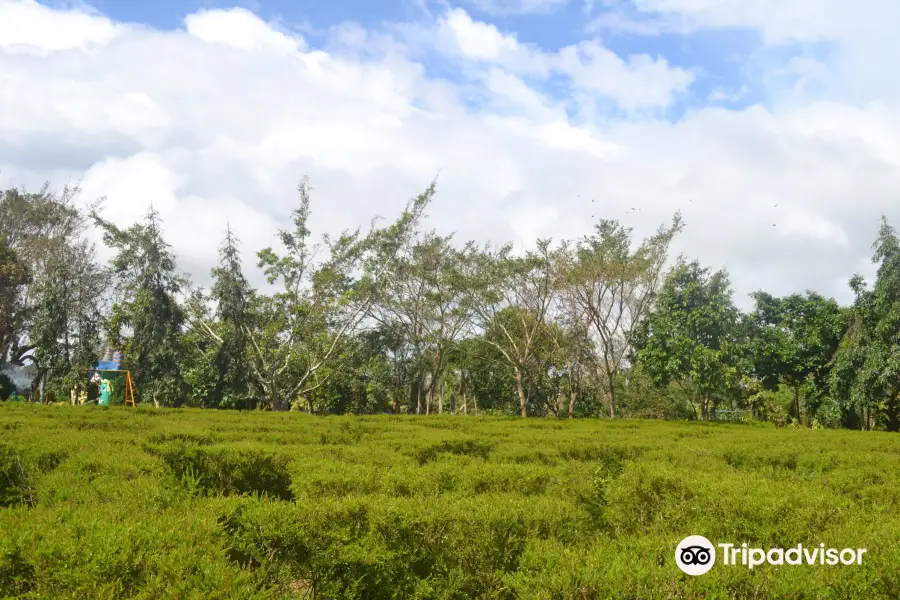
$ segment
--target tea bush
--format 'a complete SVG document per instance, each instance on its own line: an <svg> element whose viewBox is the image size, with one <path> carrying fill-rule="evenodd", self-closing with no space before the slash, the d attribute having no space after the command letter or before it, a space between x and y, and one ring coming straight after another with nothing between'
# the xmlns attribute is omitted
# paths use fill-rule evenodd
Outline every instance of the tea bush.
<svg viewBox="0 0 900 600"><path fill-rule="evenodd" d="M892 434L826 430L792 430L756 425L604 420L521 420L496 417L312 417L296 413L246 413L167 409L39 406L19 403L0 405L0 598L458 599L469 598L549 600L688 598L899 598L900 587L900 445ZM694 533L715 541L763 547L825 546L868 549L862 566L717 566L704 576L691 577L679 571L674 559L677 542Z"/></svg>

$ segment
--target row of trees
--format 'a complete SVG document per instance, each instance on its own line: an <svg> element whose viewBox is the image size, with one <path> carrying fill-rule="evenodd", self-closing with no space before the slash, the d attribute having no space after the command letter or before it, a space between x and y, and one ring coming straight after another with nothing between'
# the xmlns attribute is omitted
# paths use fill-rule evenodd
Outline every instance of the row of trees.
<svg viewBox="0 0 900 600"><path fill-rule="evenodd" d="M787 419L807 424L900 430L900 244L895 230L883 219L875 245L876 280L870 288L857 275L849 282L857 297L850 307L811 292L778 298L761 291L754 294L755 309L745 314L735 307L727 273L670 254L670 244L683 228L680 214L642 241L618 221L602 220L580 239L555 243L542 239L527 253L470 242L463 244L424 228L425 211L435 195L434 183L409 203L397 219L333 237L315 237L309 228L310 187L304 179L289 228L276 234L278 245L256 254L269 286L254 290L243 272L236 233L227 229L209 289L196 288L178 271L158 214L151 210L142 221L123 230L102 216L99 204L82 211L73 200L77 190L26 192L11 189L0 196L0 363L32 365L34 398L68 398L71 389L86 386L86 372L106 347L122 348L141 401L162 405L331 412L513 412L522 415L618 415L707 419L724 407L749 409L760 418ZM109 266L100 265L86 234L93 223L115 255Z"/></svg>

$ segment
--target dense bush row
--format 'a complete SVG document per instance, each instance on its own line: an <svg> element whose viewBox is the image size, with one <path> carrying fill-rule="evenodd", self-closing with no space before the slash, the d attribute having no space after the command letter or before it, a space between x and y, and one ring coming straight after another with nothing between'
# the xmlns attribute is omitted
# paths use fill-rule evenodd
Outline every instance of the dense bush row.
<svg viewBox="0 0 900 600"><path fill-rule="evenodd" d="M537 599L634 598L897 598L900 593L900 449L890 434L837 431L785 431L766 426L626 421L571 421L449 417L310 417L293 413L234 413L209 411L81 408L19 404L0 406L0 598L369 598L514 598ZM822 544L869 549L863 565L733 568L717 565L709 574L691 579L674 565L674 546L688 534L767 547Z"/></svg>

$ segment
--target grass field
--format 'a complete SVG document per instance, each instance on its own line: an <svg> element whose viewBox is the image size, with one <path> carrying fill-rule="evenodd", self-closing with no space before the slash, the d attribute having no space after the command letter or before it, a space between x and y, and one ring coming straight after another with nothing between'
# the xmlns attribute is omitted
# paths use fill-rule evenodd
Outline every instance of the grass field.
<svg viewBox="0 0 900 600"><path fill-rule="evenodd" d="M605 598L900 598L900 441L895 435L844 431L793 430L756 426L646 421L532 420L440 416L316 418L298 414L0 405L0 560L0 598L481 598L572 599ZM675 545L690 533L712 540L763 547L827 546L868 549L861 566L715 566L708 574L691 578L675 566Z"/></svg>

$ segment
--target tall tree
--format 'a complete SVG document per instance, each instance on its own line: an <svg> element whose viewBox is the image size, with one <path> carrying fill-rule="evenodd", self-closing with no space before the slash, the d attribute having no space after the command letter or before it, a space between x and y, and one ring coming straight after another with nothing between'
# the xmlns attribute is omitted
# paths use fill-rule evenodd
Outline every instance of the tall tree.
<svg viewBox="0 0 900 600"><path fill-rule="evenodd" d="M215 304L215 315L211 318L205 314L205 299L195 297L192 325L212 342L213 357L211 361L215 374L209 394L205 401L204 406L244 408L252 408L253 395L250 388L249 339L254 326L252 313L253 291L243 272L239 250L239 241L229 223L225 238L220 248L220 264L210 272L214 283L209 297ZM200 303L200 315L196 314L196 302Z"/></svg>
<svg viewBox="0 0 900 600"><path fill-rule="evenodd" d="M754 332L752 336L754 370L759 378L771 389L781 383L786 384L793 391L794 407L798 419L803 420L804 415L800 406L801 389L806 383L820 396L825 393L829 367L846 328L846 316L836 301L809 291L804 294L795 294L782 298L777 298L763 291L752 293L756 306L754 312L749 316ZM807 421L809 417L807 409L805 416Z"/></svg>
<svg viewBox="0 0 900 600"><path fill-rule="evenodd" d="M836 356L831 381L838 399L847 409L859 411L864 429L868 428L871 421L876 420L889 431L900 431L900 240L895 230L883 216L878 236L874 244L875 253L872 261L879 265L874 286L870 290L859 275L852 277L850 284L856 295L853 320Z"/></svg>
<svg viewBox="0 0 900 600"><path fill-rule="evenodd" d="M335 240L323 235L321 247L313 244L309 222L311 189L306 179L299 185L300 205L292 214L293 230L279 232L279 239L285 251L281 256L269 247L259 253L259 266L263 268L270 284L280 284L281 290L274 294L257 298L255 311L259 326L249 338L251 376L270 408L284 410L298 397L310 393L325 383L329 369L342 354L338 351L343 340L364 325L376 301L383 295L399 253L411 242L426 207L435 194L435 182L411 201L398 219L386 227L373 226L366 234L356 231L345 233ZM320 262L314 260L320 252L325 256Z"/></svg>
<svg viewBox="0 0 900 600"><path fill-rule="evenodd" d="M596 365L594 349L590 328L585 312L581 308L571 285L566 285L558 298L558 306L556 311L559 327L555 329L556 334L553 338L558 354L564 357L564 375L566 379L569 397L568 410L568 418L574 418L576 406L582 394L587 376L586 371L592 363Z"/></svg>
<svg viewBox="0 0 900 600"><path fill-rule="evenodd" d="M629 341L632 330L651 307L656 293L662 283L663 270L671 241L682 228L681 215L676 214L670 227L660 227L654 235L646 239L636 249L632 250L632 230L612 220L601 220L592 234L583 238L577 246L574 267L569 273L568 288L576 306L582 314L594 347L594 364L598 378L606 382L610 417L616 416L615 378L621 371L630 350Z"/></svg>
<svg viewBox="0 0 900 600"><path fill-rule="evenodd" d="M382 325L402 335L408 345L414 371L410 388L410 405L415 407L417 413L423 410L423 399L427 410L449 364L448 353L465 331L470 311L463 292L464 282L460 269L461 253L451 246L451 236L444 237L430 231L412 244L401 254L392 270L393 275L372 314Z"/></svg>
<svg viewBox="0 0 900 600"><path fill-rule="evenodd" d="M0 294L2 313L0 317L0 361L19 363L30 358L36 368L35 386L50 396L60 396L82 383L94 357L99 335L101 301L106 278L96 262L94 245L86 239L87 215L76 203L78 188L64 188L61 193L53 193L46 184L38 193L28 193L10 190L0 195L0 253L3 257L0 267L10 285L4 285Z"/></svg>
<svg viewBox="0 0 900 600"><path fill-rule="evenodd" d="M23 326L23 307L24 289L30 279L27 267L7 241L7 236L0 234L0 365L9 362L18 362L21 358L20 347L21 333Z"/></svg>
<svg viewBox="0 0 900 600"><path fill-rule="evenodd" d="M512 369L521 417L527 417L526 372L532 365L541 342L547 339L547 330L555 300L563 281L564 248L551 249L549 240L539 240L536 250L527 252L523 257L511 256L511 246L507 245L496 251L487 248L481 249L470 243L464 254L467 301L471 309L470 318L475 330L483 332L483 339L500 353Z"/></svg>
<svg viewBox="0 0 900 600"><path fill-rule="evenodd" d="M110 321L109 342L117 346L125 338L125 362L134 372L135 388L141 401L151 401L156 405L179 405L184 398L185 388L181 367L185 314L177 299L185 287L185 279L176 272L175 258L164 239L161 220L157 211L151 207L142 222L136 223L126 229L122 229L101 217L97 211L92 212L93 219L103 231L104 242L117 252L111 263L116 289L116 296Z"/></svg>
<svg viewBox="0 0 900 600"><path fill-rule="evenodd" d="M635 356L643 371L660 384L667 384L672 381L688 386L696 392L702 418L707 419L718 398L738 383L741 348L739 313L733 303L727 274L722 270L713 273L696 261L680 262L667 277L657 297L655 306L635 330L633 337Z"/></svg>

